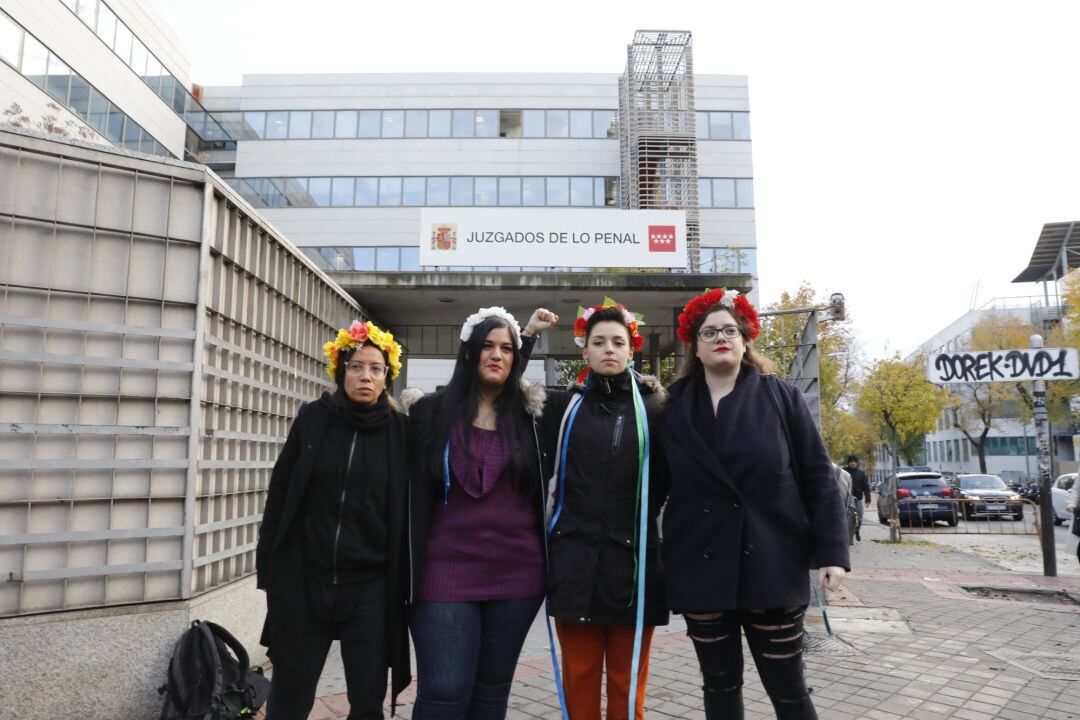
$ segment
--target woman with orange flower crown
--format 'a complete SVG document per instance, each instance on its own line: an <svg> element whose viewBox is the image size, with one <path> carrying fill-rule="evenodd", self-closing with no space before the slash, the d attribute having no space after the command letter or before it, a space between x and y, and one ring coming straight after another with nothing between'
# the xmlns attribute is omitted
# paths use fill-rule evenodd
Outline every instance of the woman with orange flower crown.
<svg viewBox="0 0 1080 720"><path fill-rule="evenodd" d="M818 567L819 583L835 591L850 568L845 499L833 477L831 462L800 391L771 374L771 364L750 346L760 329L758 315L746 298L734 290L714 289L691 300L679 317L678 338L690 348L678 379L670 388L661 437L672 480L663 520L663 564L668 607L684 615L704 679L704 710L709 720L742 718L742 634L746 637L757 668L779 720L805 720L817 717L805 683L802 658L804 613L809 600L808 568Z"/></svg>
<svg viewBox="0 0 1080 720"><path fill-rule="evenodd" d="M410 484L409 512L411 565L410 624L417 660L418 687L413 720L501 720L506 717L509 693L519 653L544 595L543 495L546 461L540 445L538 428L544 407L544 388L522 381L522 371L538 332L551 326L558 318L548 310L538 309L522 331L513 315L500 307L485 307L467 318L461 329L457 359L451 379L444 389L415 401L410 410L410 425L417 445Z"/></svg>
<svg viewBox="0 0 1080 720"><path fill-rule="evenodd" d="M607 720L643 719L649 650L654 627L669 622L661 580L656 520L666 493L666 465L657 454L657 422L665 394L657 379L634 372L629 363L644 343L637 326L643 320L607 297L602 305L580 310L573 332L588 366L566 393L550 393L546 415L548 444L556 462L548 492L548 614L554 618L562 653L562 676L553 653L564 719L597 720L601 717L601 684L606 665Z"/></svg>
<svg viewBox="0 0 1080 720"><path fill-rule="evenodd" d="M407 419L390 398L388 386L401 370L401 347L389 333L368 322L355 322L323 347L335 391L301 407L273 470L256 552L258 587L266 591L268 609L262 641L274 666L267 715L268 720L304 720L312 708L320 675L333 640L340 640L351 719L382 718L388 667L391 671L393 700L411 682L403 590L407 572L406 515L409 442Z"/></svg>

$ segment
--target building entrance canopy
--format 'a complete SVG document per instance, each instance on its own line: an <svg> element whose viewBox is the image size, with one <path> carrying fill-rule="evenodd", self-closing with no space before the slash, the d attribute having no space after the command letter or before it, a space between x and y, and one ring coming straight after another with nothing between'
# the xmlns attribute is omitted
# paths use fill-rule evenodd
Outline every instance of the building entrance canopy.
<svg viewBox="0 0 1080 720"><path fill-rule="evenodd" d="M359 272L334 273L330 275L380 322L390 328L412 358L456 358L460 340L458 334L466 317L481 307L499 305L508 308L523 325L535 307L546 307L561 316L558 328L544 335L536 350L536 354L563 358L580 357L580 350L573 342L572 328L579 305L587 307L600 304L607 295L646 319L640 333L646 338L644 353L649 356L675 353L674 324L678 314L690 298L708 288L724 287L750 292L752 277L744 274L663 273L634 271L612 271L591 273L555 272L518 273L474 272L365 273Z"/></svg>

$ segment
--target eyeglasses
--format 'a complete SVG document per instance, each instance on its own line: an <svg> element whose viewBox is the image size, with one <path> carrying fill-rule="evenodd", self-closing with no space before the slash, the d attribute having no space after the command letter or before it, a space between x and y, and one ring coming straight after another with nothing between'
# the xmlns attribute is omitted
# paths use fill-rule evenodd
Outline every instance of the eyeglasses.
<svg viewBox="0 0 1080 720"><path fill-rule="evenodd" d="M346 367L347 374L355 376L361 376L366 373L375 379L380 379L384 377L387 370L387 366L382 364L367 364L360 362L350 362Z"/></svg>
<svg viewBox="0 0 1080 720"><path fill-rule="evenodd" d="M702 342L709 343L714 342L722 334L725 339L734 339L741 336L741 329L736 325L726 325L719 329L713 328L705 328L698 332L697 336Z"/></svg>

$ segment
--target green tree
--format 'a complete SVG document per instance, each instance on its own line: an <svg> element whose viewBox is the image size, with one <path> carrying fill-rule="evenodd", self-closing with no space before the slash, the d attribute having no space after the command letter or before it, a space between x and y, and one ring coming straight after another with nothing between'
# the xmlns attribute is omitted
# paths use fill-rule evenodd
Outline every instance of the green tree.
<svg viewBox="0 0 1080 720"><path fill-rule="evenodd" d="M948 404L947 393L926 380L920 357L916 362L904 362L897 356L890 359L876 361L862 386L856 404L860 411L865 412L890 448L893 461L893 472L898 471L900 452L922 445L924 436L933 429L936 419ZM890 522L890 540L899 542L899 526L895 503L893 503L893 516Z"/></svg>

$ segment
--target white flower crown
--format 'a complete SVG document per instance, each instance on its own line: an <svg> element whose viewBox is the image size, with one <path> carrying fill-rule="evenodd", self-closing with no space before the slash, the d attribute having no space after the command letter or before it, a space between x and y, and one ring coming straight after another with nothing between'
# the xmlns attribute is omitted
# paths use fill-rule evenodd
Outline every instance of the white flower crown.
<svg viewBox="0 0 1080 720"><path fill-rule="evenodd" d="M461 329L460 338L462 342L467 342L471 336L475 327L489 317L497 317L507 322L510 328L515 348L521 349L520 327L514 316L502 307L494 306L481 309L467 318Z"/></svg>

